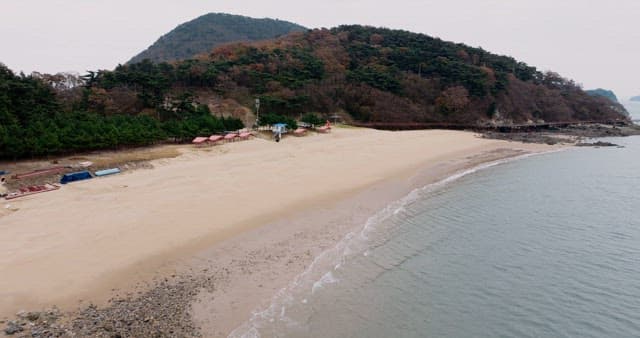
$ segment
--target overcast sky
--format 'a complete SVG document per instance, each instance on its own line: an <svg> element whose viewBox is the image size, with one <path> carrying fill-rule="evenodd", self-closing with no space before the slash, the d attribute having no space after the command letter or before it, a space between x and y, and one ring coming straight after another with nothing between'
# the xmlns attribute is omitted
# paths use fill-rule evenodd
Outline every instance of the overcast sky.
<svg viewBox="0 0 640 338"><path fill-rule="evenodd" d="M210 12L223 12L261 18L268 17L295 22L310 28L333 27L342 24L363 24L410 30L512 56L544 70L553 70L582 84L586 89L601 87L614 90L619 97L626 98L640 93L640 0L616 0L604 1L574 0L394 0L385 2L356 0L324 0L309 2L298 0L179 0L3 0L0 9L0 61L15 71L55 73L61 71L79 71L114 68L118 63L123 63L179 24Z"/></svg>

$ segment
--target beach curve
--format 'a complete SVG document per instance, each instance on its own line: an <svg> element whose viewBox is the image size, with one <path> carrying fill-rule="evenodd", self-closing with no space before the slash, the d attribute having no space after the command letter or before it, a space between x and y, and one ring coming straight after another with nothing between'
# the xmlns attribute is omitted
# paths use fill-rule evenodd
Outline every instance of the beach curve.
<svg viewBox="0 0 640 338"><path fill-rule="evenodd" d="M152 170L142 170L116 177L71 185L46 197L34 197L11 203L19 210L0 218L3 254L0 259L0 274L8 277L0 281L2 315L10 315L19 309L44 307L57 304L69 309L76 307L80 301L101 303L113 295L113 289L122 289L155 276L182 271L191 257L219 266L225 261L231 266L238 251L287 239L289 246L305 246L303 240L291 241L290 237L306 238L310 243L303 258L293 249L300 258L269 283L260 281L262 277L259 272L239 285L262 289L244 298L229 282L223 298L216 294L216 301L207 303L206 294L198 300L194 313L199 326L210 331L215 327L216 335L225 334L245 320L252 309L263 302L306 266L318 251L343 237L356 224L344 224L317 229L317 223L328 219L323 213L341 214L333 209L340 203L343 216L353 221L384 205L384 200L400 196L409 189L470 165L529 152L545 151L552 147L482 139L469 132L441 131L389 132L362 129L335 129L332 134L288 139L279 144L263 140L228 145L220 152L199 152L165 161ZM197 310L219 306L226 302L240 303L225 315L212 316L217 320L204 321ZM299 221L279 228L279 234L269 234L270 224L288 217L312 218L305 227ZM232 249L220 259L220 249L243 237L260 237L241 245L235 243L236 255ZM348 198L360 198L359 206L355 206ZM217 252L216 259L211 259L211 252Z"/></svg>

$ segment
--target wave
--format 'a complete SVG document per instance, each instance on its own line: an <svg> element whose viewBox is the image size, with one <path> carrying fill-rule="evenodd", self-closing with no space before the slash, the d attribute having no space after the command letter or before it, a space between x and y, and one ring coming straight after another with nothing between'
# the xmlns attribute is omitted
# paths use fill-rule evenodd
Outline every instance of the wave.
<svg viewBox="0 0 640 338"><path fill-rule="evenodd" d="M493 161L481 164L468 169L459 171L441 180L413 190L401 199L394 201L367 219L363 226L357 230L349 233L333 247L319 254L305 271L300 274L287 286L281 289L274 295L270 304L266 309L253 312L249 320L231 332L228 337L235 338L255 338L260 337L260 330L276 323L285 328L301 328L301 324L289 317L287 311L297 300L296 295L300 298L299 303L306 304L308 301L305 295L312 295L322 288L328 285L339 283L334 273L342 267L350 257L357 255L367 255L369 251L369 236L386 220L406 211L406 207L420 198L464 177L482 170L529 157L557 152L565 149L558 149L545 152L530 153Z"/></svg>

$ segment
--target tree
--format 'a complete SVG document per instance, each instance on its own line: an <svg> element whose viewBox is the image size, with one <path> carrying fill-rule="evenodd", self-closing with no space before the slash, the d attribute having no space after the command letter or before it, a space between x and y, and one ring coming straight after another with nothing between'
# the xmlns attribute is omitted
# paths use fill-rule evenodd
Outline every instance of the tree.
<svg viewBox="0 0 640 338"><path fill-rule="evenodd" d="M317 115L313 113L306 113L301 119L301 121L311 125L314 126L323 124L325 122Z"/></svg>
<svg viewBox="0 0 640 338"><path fill-rule="evenodd" d="M440 108L442 112L446 114L460 112L466 108L470 102L469 98L469 94L466 88L462 86L456 86L447 89L442 92L440 96L436 99L436 103Z"/></svg>

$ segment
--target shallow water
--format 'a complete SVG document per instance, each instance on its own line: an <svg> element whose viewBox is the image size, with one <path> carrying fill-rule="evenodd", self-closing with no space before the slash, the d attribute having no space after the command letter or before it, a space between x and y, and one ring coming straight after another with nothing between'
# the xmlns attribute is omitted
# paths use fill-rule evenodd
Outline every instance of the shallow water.
<svg viewBox="0 0 640 338"><path fill-rule="evenodd" d="M339 244L340 249L319 260L336 265L318 264L317 271L301 277L294 287L283 291L270 310L255 316L249 324L237 331L236 335L303 337L492 337L500 336L547 337L623 337L640 336L640 201L640 137L609 140L627 147L621 148L577 149L535 156L494 166L465 175L455 181L421 190L394 204L369 221L365 229Z"/></svg>

